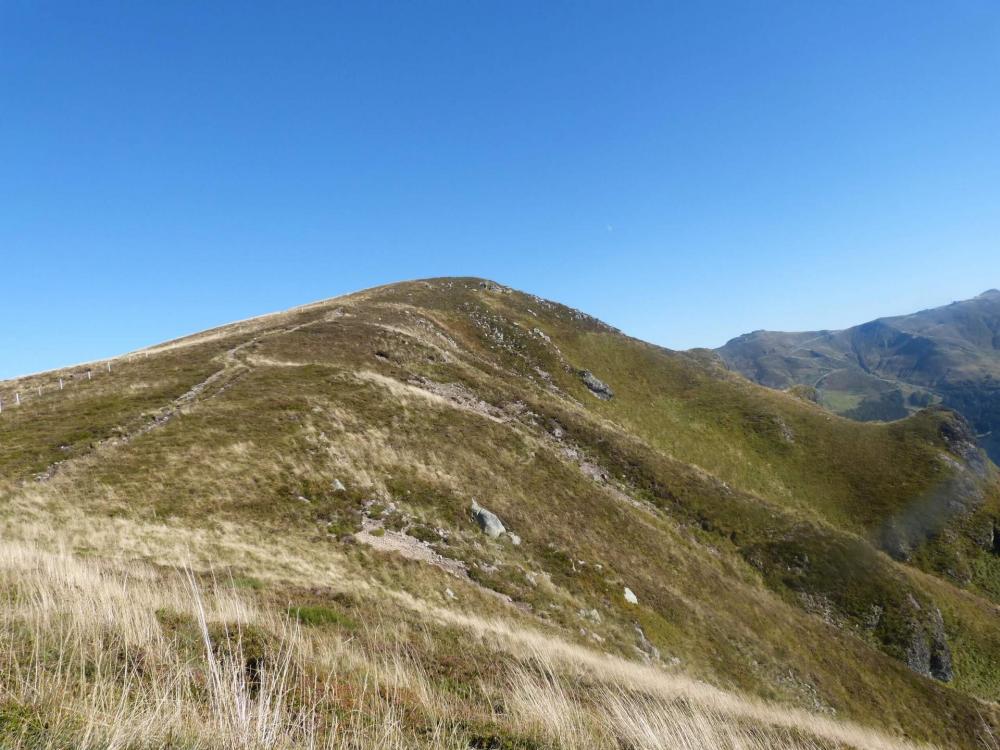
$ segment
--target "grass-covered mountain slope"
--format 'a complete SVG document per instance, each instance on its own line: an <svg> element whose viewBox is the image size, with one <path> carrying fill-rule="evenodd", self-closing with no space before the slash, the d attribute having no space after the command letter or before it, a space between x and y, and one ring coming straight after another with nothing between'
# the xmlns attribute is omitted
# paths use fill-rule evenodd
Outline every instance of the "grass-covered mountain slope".
<svg viewBox="0 0 1000 750"><path fill-rule="evenodd" d="M908 315L880 319L845 330L792 333L758 331L735 338L716 351L728 365L761 384L776 388L800 387L834 412L859 420L895 420L933 404L942 404L965 415L994 460L1000 459L1000 290L990 290L972 299Z"/></svg>
<svg viewBox="0 0 1000 750"><path fill-rule="evenodd" d="M391 285L206 332L104 363L0 383L0 577L6 599L0 615L0 736L4 747L846 748L989 748L1000 727L1000 540L1000 485L966 421L952 412L933 407L891 424L851 422L796 396L751 384L707 354L671 352L627 337L580 312L485 281L459 277Z"/></svg>

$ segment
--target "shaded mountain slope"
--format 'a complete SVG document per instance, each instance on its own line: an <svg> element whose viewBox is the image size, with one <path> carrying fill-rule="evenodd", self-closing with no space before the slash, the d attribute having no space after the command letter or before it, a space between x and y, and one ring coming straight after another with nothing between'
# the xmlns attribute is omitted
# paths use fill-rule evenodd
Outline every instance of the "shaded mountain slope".
<svg viewBox="0 0 1000 750"><path fill-rule="evenodd" d="M430 748L444 731L461 747L601 747L600 733L574 745L538 718L516 720L518 688L483 665L510 662L524 680L540 665L510 644L536 639L581 665L599 657L641 662L657 676L699 680L736 695L942 747L977 747L998 727L1000 547L995 538L1000 501L995 469L979 452L968 424L952 412L933 407L887 425L842 419L807 401L749 383L702 354L671 352L625 336L578 311L479 279L437 279L387 286L206 332L84 370L49 373L0 384L5 404L18 392L22 403L0 417L0 485L5 543L72 553L118 566L149 566L148 576L168 576L181 563L195 580L227 579L260 615L252 621L262 643L281 634L284 613L309 631L296 667L321 682L345 658L330 643L364 645L354 665L385 648L380 632L391 632L427 683L392 700L408 717L401 727ZM174 645L198 632L189 615L156 604L154 631ZM23 638L27 623L9 621L11 659L54 671ZM566 700L593 707L605 699L599 679L570 680ZM350 711L359 690L349 681L322 696L331 712ZM2 706L32 716L48 709L6 684ZM485 535L470 511L473 501L496 514L507 532ZM812 736L825 748L846 743L798 723L789 743ZM648 679L630 671L622 684L641 698ZM262 656L241 661L259 691ZM204 619L207 644L228 616ZM620 729L604 729L609 748L625 742ZM425 692L450 705L445 712L430 709ZM505 646L486 639L483 626L503 636ZM855 747L877 746L874 733Z"/></svg>
<svg viewBox="0 0 1000 750"><path fill-rule="evenodd" d="M860 420L893 420L937 402L960 412L971 422L986 450L996 460L1000 455L1000 291L989 290L976 298L904 316L885 318L841 331L790 333L758 331L738 337L716 351L729 366L757 382L776 389L803 386L814 388L819 402L836 412Z"/></svg>

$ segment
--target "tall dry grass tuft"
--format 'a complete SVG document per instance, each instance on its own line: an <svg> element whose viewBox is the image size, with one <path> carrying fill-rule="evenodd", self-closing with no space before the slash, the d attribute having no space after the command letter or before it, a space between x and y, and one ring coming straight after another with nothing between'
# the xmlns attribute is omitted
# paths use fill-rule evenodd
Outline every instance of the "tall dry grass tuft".
<svg viewBox="0 0 1000 750"><path fill-rule="evenodd" d="M621 689L604 689L587 699L572 696L564 678L547 668L533 672L517 667L512 673L510 683L510 705L513 716L538 741L569 750L585 750L589 748L632 748L639 750L822 750L842 745L778 727L758 726L703 706L694 706L683 700L665 700L643 693L627 692Z"/></svg>
<svg viewBox="0 0 1000 750"><path fill-rule="evenodd" d="M205 652L209 712L216 722L219 736L231 747L264 748L277 746L287 733L291 711L288 701L293 688L290 683L292 672L292 645L295 633L286 633L271 665L265 665L262 656L247 657L244 646L244 634L237 623L235 633L230 633L228 627L224 627L224 651L214 645L200 588L192 572L187 569L186 574L197 613L197 621Z"/></svg>

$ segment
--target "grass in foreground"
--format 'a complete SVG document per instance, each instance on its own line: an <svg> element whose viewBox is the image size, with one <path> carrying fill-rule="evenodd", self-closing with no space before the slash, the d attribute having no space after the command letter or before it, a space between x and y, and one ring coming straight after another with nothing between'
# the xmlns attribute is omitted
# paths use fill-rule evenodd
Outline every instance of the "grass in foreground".
<svg viewBox="0 0 1000 750"><path fill-rule="evenodd" d="M343 616L288 617L296 609L270 607L251 587L239 587L182 570L167 571L132 565L127 568L25 545L6 545L0 552L0 587L5 594L0 621L0 743L7 748L425 748L582 748L790 750L851 747L900 750L914 746L853 725L762 703L499 622L427 608L417 625L382 616L375 601L364 626ZM440 653L440 629L449 629L467 659L495 665L457 682L446 663L456 655Z"/></svg>

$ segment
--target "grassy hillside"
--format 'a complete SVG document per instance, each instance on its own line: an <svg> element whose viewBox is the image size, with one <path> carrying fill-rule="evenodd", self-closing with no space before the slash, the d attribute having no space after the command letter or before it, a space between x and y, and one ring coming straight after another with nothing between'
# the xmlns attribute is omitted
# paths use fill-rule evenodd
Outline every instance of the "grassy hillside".
<svg viewBox="0 0 1000 750"><path fill-rule="evenodd" d="M997 728L1000 571L994 528L1000 509L996 470L978 453L966 422L949 411L929 409L892 424L864 424L837 417L806 399L752 385L703 353L675 353L634 340L577 311L477 279L439 279L388 286L211 331L92 367L0 384L1 577L7 597L0 642L7 666L0 687L0 737L18 747L458 747L465 748L854 747L988 747ZM487 536L472 515L473 501L499 516L507 533Z"/></svg>

